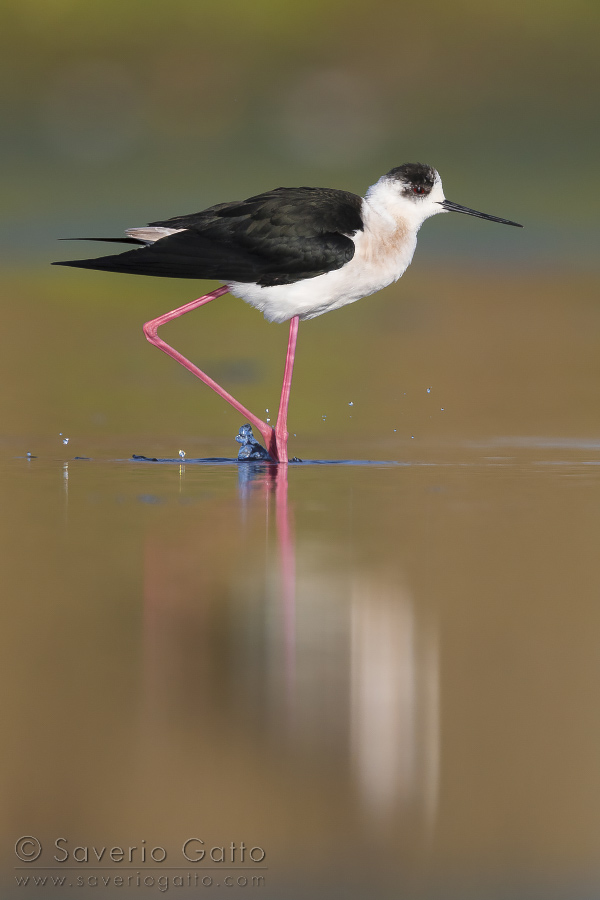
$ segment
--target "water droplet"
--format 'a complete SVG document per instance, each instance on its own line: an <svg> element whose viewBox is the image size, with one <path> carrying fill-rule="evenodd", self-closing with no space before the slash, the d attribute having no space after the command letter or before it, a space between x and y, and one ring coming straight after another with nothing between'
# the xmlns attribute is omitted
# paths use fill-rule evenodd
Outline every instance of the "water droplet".
<svg viewBox="0 0 600 900"><path fill-rule="evenodd" d="M270 423L271 420L270 417L267 417L266 420L267 423Z"/></svg>
<svg viewBox="0 0 600 900"><path fill-rule="evenodd" d="M26 455L27 457L31 457L34 455L30 452L27 452Z"/></svg>
<svg viewBox="0 0 600 900"><path fill-rule="evenodd" d="M185 451L180 449L178 452L179 455L181 459L184 459L186 455L186 453Z"/></svg>
<svg viewBox="0 0 600 900"><path fill-rule="evenodd" d="M324 421L327 417L326 415L322 415L322 420Z"/></svg>
<svg viewBox="0 0 600 900"><path fill-rule="evenodd" d="M269 409L267 407L265 410L266 413L269 413Z"/></svg>
<svg viewBox="0 0 600 900"><path fill-rule="evenodd" d="M444 411L444 408L441 408L441 411Z"/></svg>
<svg viewBox="0 0 600 900"><path fill-rule="evenodd" d="M296 437L297 435L296 436L295 432L293 436Z"/></svg>
<svg viewBox="0 0 600 900"><path fill-rule="evenodd" d="M411 439L414 439L414 435L411 435Z"/></svg>
<svg viewBox="0 0 600 900"><path fill-rule="evenodd" d="M65 446L66 445L68 444L70 439L68 438L64 438L62 442Z"/></svg>
<svg viewBox="0 0 600 900"><path fill-rule="evenodd" d="M427 391L428 394L431 393L431 387L429 387L428 386Z"/></svg>
<svg viewBox="0 0 600 900"><path fill-rule="evenodd" d="M354 405L352 401L351 400L348 404L349 406L353 406Z"/></svg>
<svg viewBox="0 0 600 900"><path fill-rule="evenodd" d="M396 433L397 431L397 429L393 429L393 432Z"/></svg>

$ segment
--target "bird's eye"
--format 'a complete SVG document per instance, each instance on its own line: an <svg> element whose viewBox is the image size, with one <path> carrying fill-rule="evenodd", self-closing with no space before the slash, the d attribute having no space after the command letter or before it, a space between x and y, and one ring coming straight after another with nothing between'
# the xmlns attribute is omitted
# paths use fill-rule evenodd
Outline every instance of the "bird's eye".
<svg viewBox="0 0 600 900"><path fill-rule="evenodd" d="M425 193L425 190L423 186L413 186L413 193L421 195Z"/></svg>

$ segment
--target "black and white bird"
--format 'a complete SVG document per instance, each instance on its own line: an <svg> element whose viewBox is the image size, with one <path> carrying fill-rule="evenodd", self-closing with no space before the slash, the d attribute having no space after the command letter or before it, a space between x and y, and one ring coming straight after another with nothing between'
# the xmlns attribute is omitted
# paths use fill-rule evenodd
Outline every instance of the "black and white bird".
<svg viewBox="0 0 600 900"><path fill-rule="evenodd" d="M349 192L326 188L278 188L241 201L224 202L198 213L152 222L148 226L126 229L127 238L97 238L89 239L136 244L136 249L100 258L58 262L58 265L151 276L219 280L225 286L144 325L148 339L190 370L227 400L258 428L274 461L287 462L287 412L299 320L311 319L374 293L399 279L413 259L419 228L428 217L444 212L456 212L522 228L517 222L482 213L445 199L440 175L431 166L408 162L390 171L369 188L364 198ZM251 413L215 382L157 336L157 327L229 291L261 311L270 322L290 322L290 335L280 407L275 429Z"/></svg>

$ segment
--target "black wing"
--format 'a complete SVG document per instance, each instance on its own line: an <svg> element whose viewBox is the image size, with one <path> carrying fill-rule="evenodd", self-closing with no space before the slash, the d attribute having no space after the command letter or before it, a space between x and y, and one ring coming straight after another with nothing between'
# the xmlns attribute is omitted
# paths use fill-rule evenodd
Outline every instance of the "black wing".
<svg viewBox="0 0 600 900"><path fill-rule="evenodd" d="M168 277L215 279L223 281L255 282L263 286L288 284L342 267L354 256L354 243L349 237L363 228L360 197L351 193L329 189L301 187L297 188L281 188L238 202L219 204L200 213L149 223L153 226L185 229L142 248L96 259L61 262L56 264L95 269Z"/></svg>

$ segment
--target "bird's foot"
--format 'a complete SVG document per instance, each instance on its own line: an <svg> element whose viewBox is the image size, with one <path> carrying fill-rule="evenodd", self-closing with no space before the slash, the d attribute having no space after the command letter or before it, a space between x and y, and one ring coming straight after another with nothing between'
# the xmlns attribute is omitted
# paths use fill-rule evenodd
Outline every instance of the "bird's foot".
<svg viewBox="0 0 600 900"><path fill-rule="evenodd" d="M239 450L237 459L238 461L253 460L271 460L271 456L267 450L257 441L253 434L251 424L246 424L240 427L238 435L236 435L235 440L242 445Z"/></svg>

